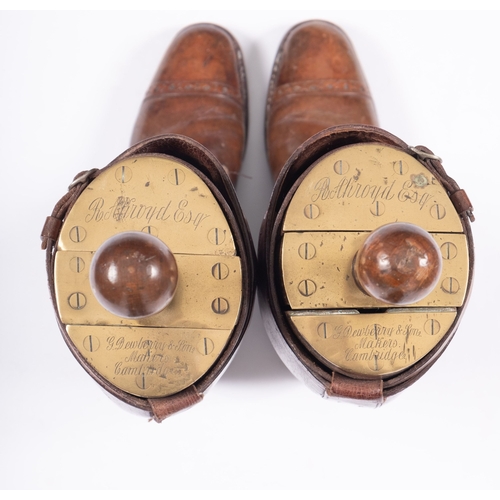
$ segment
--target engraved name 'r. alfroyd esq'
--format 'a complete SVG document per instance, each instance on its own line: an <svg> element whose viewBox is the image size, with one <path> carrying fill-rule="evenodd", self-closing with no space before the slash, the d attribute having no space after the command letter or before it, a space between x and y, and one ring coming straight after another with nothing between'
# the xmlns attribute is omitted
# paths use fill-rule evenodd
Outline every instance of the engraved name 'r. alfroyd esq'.
<svg viewBox="0 0 500 500"><path fill-rule="evenodd" d="M311 201L315 202L320 201L338 199L338 200L354 198L371 200L371 204L381 200L395 200L399 202L418 203L421 210L434 197L430 194L416 189L413 180L407 180L397 186L396 179L389 184L384 185L378 184L364 184L357 181L357 175L350 178L344 178L337 184L331 187L331 179L328 177L324 177L317 181L314 187L314 191L311 197Z"/></svg>
<svg viewBox="0 0 500 500"><path fill-rule="evenodd" d="M106 204L104 198L100 197L93 200L89 205L88 209L89 211L85 218L86 223L94 221L99 222L105 221L111 218L119 222L126 220L142 220L151 223L151 221L172 221L177 223L192 224L196 230L204 220L211 216L203 212L195 212L189 208L189 201L184 199L175 204L170 201L162 206L136 203L136 198L130 198L122 196L118 196L115 202L110 206Z"/></svg>

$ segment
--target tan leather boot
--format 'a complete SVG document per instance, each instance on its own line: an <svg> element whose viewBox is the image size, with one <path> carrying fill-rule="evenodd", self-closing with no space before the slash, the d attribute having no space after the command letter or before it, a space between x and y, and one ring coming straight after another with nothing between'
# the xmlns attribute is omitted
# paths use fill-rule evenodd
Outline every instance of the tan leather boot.
<svg viewBox="0 0 500 500"><path fill-rule="evenodd" d="M269 86L266 115L266 138L268 159L275 178L291 154L304 142L318 132L332 126L353 123L358 124L377 125L377 119L373 102L362 70L350 41L341 29L327 21L307 21L292 28L284 38L278 50Z"/></svg>
<svg viewBox="0 0 500 500"><path fill-rule="evenodd" d="M50 290L60 329L69 348L84 369L107 391L122 401L147 412L158 422L201 401L205 392L219 377L232 359L250 319L254 297L254 250L251 236L227 171L236 179L245 147L246 127L246 88L241 51L232 36L220 27L204 24L188 27L174 40L144 101L133 135L134 145L101 170L93 169L77 175L68 192L57 204L42 231L42 246L45 250Z"/></svg>
<svg viewBox="0 0 500 500"><path fill-rule="evenodd" d="M132 144L160 134L173 133L184 135L197 141L211 151L230 174L231 179L235 182L241 167L246 142L247 118L248 112L246 80L242 54L236 40L223 28L210 24L199 24L188 27L179 33L168 49L161 63L144 100L133 132Z"/></svg>
<svg viewBox="0 0 500 500"><path fill-rule="evenodd" d="M470 295L474 254L470 223L473 219L471 205L464 191L445 172L438 157L425 147L412 148L393 135L377 127L373 104L351 43L338 27L323 21L310 21L294 27L285 37L278 52L269 89L266 124L269 165L277 179L261 231L259 243L259 290L261 309L268 334L281 359L297 377L322 396L377 405L412 384L432 366L453 337Z"/></svg>

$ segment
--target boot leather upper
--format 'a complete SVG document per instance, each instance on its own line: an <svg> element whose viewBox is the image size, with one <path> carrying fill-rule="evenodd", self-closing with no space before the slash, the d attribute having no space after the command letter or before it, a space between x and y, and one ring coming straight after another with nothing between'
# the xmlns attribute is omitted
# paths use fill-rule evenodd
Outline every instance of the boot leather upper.
<svg viewBox="0 0 500 500"><path fill-rule="evenodd" d="M132 144L151 137L168 133L175 133L190 137L210 150L229 173L234 183L241 165L245 147L247 114L247 96L245 76L240 48L232 36L224 29L209 23L190 26L179 33L170 46L162 61L143 102L132 136Z"/></svg>
<svg viewBox="0 0 500 500"><path fill-rule="evenodd" d="M286 161L298 146L318 132L334 125L349 124L378 125L374 105L365 79L351 42L340 28L326 21L309 21L293 27L284 38L277 54L269 88L266 115L266 138L268 159L275 179Z"/></svg>

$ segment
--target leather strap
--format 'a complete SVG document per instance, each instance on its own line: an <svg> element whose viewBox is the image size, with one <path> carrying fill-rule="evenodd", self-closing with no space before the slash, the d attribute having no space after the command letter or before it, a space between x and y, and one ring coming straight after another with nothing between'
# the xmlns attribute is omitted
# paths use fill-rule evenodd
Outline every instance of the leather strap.
<svg viewBox="0 0 500 500"><path fill-rule="evenodd" d="M330 385L326 388L326 392L330 397L335 395L351 399L372 400L383 400L383 384L381 380L358 380L347 377L339 373L333 372L332 375Z"/></svg>
<svg viewBox="0 0 500 500"><path fill-rule="evenodd" d="M203 394L199 393L194 384L186 389L168 398L148 399L150 405L153 418L156 422L161 423L166 418L178 412L188 408L197 403L201 402L203 398Z"/></svg>

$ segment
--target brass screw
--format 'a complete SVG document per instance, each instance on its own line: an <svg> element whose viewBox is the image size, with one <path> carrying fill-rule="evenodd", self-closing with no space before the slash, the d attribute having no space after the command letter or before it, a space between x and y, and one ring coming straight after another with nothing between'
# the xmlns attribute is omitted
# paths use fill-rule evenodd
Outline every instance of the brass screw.
<svg viewBox="0 0 500 500"><path fill-rule="evenodd" d="M86 297L83 293L79 292L75 292L68 297L68 302L71 308L76 309L74 310L79 310L83 309L86 305L87 301Z"/></svg>
<svg viewBox="0 0 500 500"><path fill-rule="evenodd" d="M350 167L348 163L343 160L339 160L334 163L333 170L339 175L343 175L347 173L348 172Z"/></svg>
<svg viewBox="0 0 500 500"><path fill-rule="evenodd" d="M315 282L309 279L308 279L301 281L298 286L299 292L304 296L308 297L315 293L317 288Z"/></svg>
<svg viewBox="0 0 500 500"><path fill-rule="evenodd" d="M320 212L319 208L317 205L313 204L308 204L304 209L304 214L306 218L311 219L315 219L319 216Z"/></svg>
<svg viewBox="0 0 500 500"><path fill-rule="evenodd" d="M213 228L209 231L208 235L208 239L212 244L216 245L220 245L225 241L226 237L226 231L220 228Z"/></svg>
<svg viewBox="0 0 500 500"><path fill-rule="evenodd" d="M229 274L229 269L227 265L219 262L215 264L212 268L212 274L215 279L219 280L223 280L227 278Z"/></svg>
<svg viewBox="0 0 500 500"><path fill-rule="evenodd" d="M450 294L455 294L459 291L460 287L458 280L452 277L447 277L442 281L441 286L442 290L447 293Z"/></svg>
<svg viewBox="0 0 500 500"><path fill-rule="evenodd" d="M132 177L132 170L127 166L123 165L119 167L118 167L115 172L115 179L120 183L126 183L130 181Z"/></svg>
<svg viewBox="0 0 500 500"><path fill-rule="evenodd" d="M215 346L213 341L210 338L204 337L199 342L197 346L198 351L203 355L205 356L211 354L213 351Z"/></svg>
<svg viewBox="0 0 500 500"><path fill-rule="evenodd" d="M182 184L185 180L185 173L182 169L175 168L169 172L168 177L169 182L174 185L178 185Z"/></svg>
<svg viewBox="0 0 500 500"><path fill-rule="evenodd" d="M311 243L305 243L301 244L298 250L299 255L302 259L306 260L310 260L314 258L316 254L316 250L315 246Z"/></svg>
<svg viewBox="0 0 500 500"><path fill-rule="evenodd" d="M226 314L229 310L229 303L226 299L219 297L212 301L212 309L214 313L219 314Z"/></svg>
<svg viewBox="0 0 500 500"><path fill-rule="evenodd" d="M75 226L71 228L69 233L69 237L73 242L78 243L82 242L85 238L87 233L85 229L81 226Z"/></svg>

